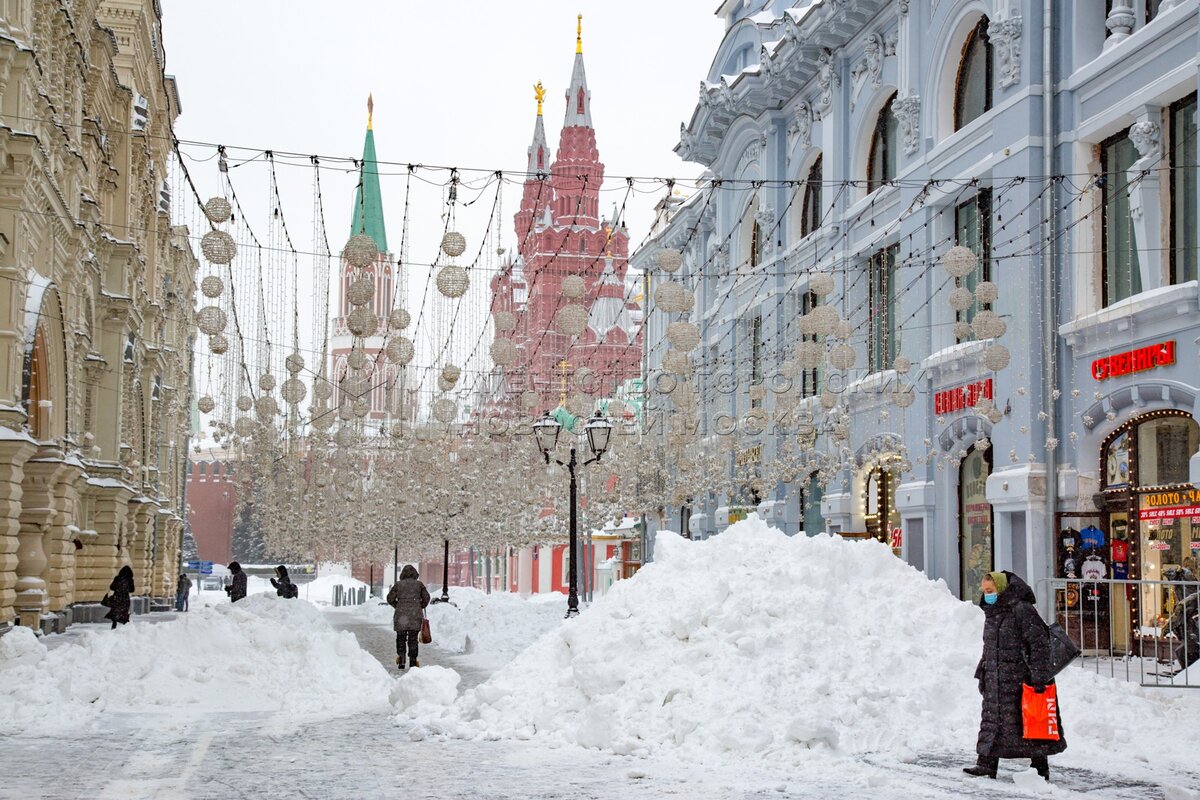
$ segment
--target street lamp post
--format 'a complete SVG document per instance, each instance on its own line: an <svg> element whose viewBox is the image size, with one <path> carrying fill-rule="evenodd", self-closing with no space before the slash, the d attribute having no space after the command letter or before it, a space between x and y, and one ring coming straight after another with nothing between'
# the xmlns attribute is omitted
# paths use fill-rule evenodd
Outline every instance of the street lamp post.
<svg viewBox="0 0 1200 800"><path fill-rule="evenodd" d="M441 596L432 600L432 604L449 602L448 589L448 584L449 568L448 564L449 558L449 541L447 537L444 541L444 547L443 570L442 592Z"/></svg>
<svg viewBox="0 0 1200 800"><path fill-rule="evenodd" d="M608 448L612 427L612 423L597 412L587 423L585 430L593 457L583 462L577 460L576 446L572 442L567 462L554 458L555 462L566 468L569 475L569 577L567 618L578 616L577 557L578 520L577 513L577 469L599 461ZM562 426L548 411L533 426L536 442L547 464L551 461L551 452L555 449Z"/></svg>

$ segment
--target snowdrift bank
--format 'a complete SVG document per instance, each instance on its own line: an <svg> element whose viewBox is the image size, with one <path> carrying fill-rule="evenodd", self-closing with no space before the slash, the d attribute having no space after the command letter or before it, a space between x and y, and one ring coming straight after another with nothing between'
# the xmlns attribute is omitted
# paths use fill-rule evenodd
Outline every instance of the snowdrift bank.
<svg viewBox="0 0 1200 800"><path fill-rule="evenodd" d="M360 648L352 634L332 630L315 607L303 601L286 601L263 593L235 603L198 609L169 622L132 624L115 630L84 631L77 640L48 650L28 629L17 628L0 640L0 733L47 733L74 727L104 711L175 714L192 711L267 712L282 725L383 708L392 682L379 662Z"/></svg>
<svg viewBox="0 0 1200 800"><path fill-rule="evenodd" d="M787 537L753 517L710 540L693 543L668 534L659 535L655 562L614 588L577 619L546 634L487 681L440 708L393 698L399 724L411 729L471 737L546 738L619 753L649 754L666 748L699 760L760 754L794 759L816 751L840 756L882 751L903 760L930 751L973 752L979 716L979 698L973 674L980 652L983 614L894 557L886 546L831 537ZM1070 753L1110 759L1114 750L1135 761L1150 756L1156 765L1193 769L1195 757L1185 749L1200 708L1197 698L1151 694L1139 688L1071 669L1059 682Z"/></svg>

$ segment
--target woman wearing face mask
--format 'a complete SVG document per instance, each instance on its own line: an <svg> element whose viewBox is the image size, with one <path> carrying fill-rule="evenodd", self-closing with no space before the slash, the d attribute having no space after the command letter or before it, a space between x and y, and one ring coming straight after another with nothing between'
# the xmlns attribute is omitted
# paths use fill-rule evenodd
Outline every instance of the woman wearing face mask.
<svg viewBox="0 0 1200 800"><path fill-rule="evenodd" d="M982 580L980 604L985 614L982 657L975 673L983 700L980 732L977 743L978 763L973 767L963 769L968 775L995 778L1000 758L1031 759L1031 764L1044 779L1049 780L1048 756L1065 751L1066 743L1059 718L1060 739L1056 740L1024 739L1021 703L1024 683L1041 693L1053 680L1048 629L1034 607L1035 597L1033 591L1019 576L1007 571L987 573Z"/></svg>

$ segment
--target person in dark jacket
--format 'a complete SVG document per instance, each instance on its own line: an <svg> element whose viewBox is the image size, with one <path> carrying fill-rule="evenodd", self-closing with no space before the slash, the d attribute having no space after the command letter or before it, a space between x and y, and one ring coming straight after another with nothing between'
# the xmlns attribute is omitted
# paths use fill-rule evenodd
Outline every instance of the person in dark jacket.
<svg viewBox="0 0 1200 800"><path fill-rule="evenodd" d="M189 602L190 590L192 586L192 582L187 575L181 573L178 578L177 584L176 601L176 611L187 611Z"/></svg>
<svg viewBox="0 0 1200 800"><path fill-rule="evenodd" d="M295 584L291 580L288 571L284 565L280 565L275 568L276 578L271 579L271 584L276 588L278 596L284 598L296 598L298 595L298 590Z"/></svg>
<svg viewBox="0 0 1200 800"><path fill-rule="evenodd" d="M110 584L110 600L109 611L104 617L112 621L112 629L116 628L118 623L127 624L130 618L131 596L135 590L133 570L127 565L122 567Z"/></svg>
<svg viewBox="0 0 1200 800"><path fill-rule="evenodd" d="M988 573L981 581L982 596L979 602L985 614L982 657L975 673L982 699L981 725L977 745L978 760L976 766L963 769L967 774L995 778L1000 758L1028 758L1040 776L1049 781L1048 755L1061 753L1067 745L1059 717L1059 740L1025 739L1023 733L1022 696L1025 683L1040 692L1053 682L1049 631L1034 607L1035 593L1019 576L1007 571Z"/></svg>
<svg viewBox="0 0 1200 800"><path fill-rule="evenodd" d="M405 648L410 666L419 667L418 654L418 638L425 609L430 603L430 595L425 586L419 579L417 569L411 564L405 566L401 572L400 578L390 589L386 599L388 604L394 607L393 627L396 632L397 667L405 670Z"/></svg>
<svg viewBox="0 0 1200 800"><path fill-rule="evenodd" d="M224 588L230 598L231 602L235 602L246 597L247 593L247 576L242 570L239 562L234 561L229 564L229 569L232 575L232 583Z"/></svg>

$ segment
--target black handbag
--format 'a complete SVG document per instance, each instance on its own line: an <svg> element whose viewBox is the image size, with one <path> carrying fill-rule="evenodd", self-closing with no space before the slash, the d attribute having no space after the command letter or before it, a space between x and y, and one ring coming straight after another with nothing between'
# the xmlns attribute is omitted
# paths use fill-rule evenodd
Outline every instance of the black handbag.
<svg viewBox="0 0 1200 800"><path fill-rule="evenodd" d="M1048 632L1050 636L1050 656L1052 675L1056 675L1081 654L1080 650L1061 626L1057 622L1048 626Z"/></svg>
<svg viewBox="0 0 1200 800"><path fill-rule="evenodd" d="M107 608L113 608L113 603L111 594L107 594L101 599L100 604Z"/></svg>

